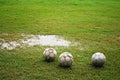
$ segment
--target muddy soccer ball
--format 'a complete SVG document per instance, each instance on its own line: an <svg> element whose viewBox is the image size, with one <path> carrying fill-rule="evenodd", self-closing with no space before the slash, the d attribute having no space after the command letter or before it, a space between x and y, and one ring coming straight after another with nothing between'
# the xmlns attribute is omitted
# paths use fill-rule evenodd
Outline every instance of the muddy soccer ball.
<svg viewBox="0 0 120 80"><path fill-rule="evenodd" d="M95 53L92 55L92 65L96 67L102 67L104 64L106 60L106 58L104 54L99 52Z"/></svg>
<svg viewBox="0 0 120 80"><path fill-rule="evenodd" d="M57 54L56 50L52 48L46 48L43 53L44 59L45 57L45 60L49 62L54 61Z"/></svg>
<svg viewBox="0 0 120 80"><path fill-rule="evenodd" d="M73 61L73 57L70 53L66 52L63 52L59 57L58 61L59 61L60 66L65 67L70 67L71 66Z"/></svg>

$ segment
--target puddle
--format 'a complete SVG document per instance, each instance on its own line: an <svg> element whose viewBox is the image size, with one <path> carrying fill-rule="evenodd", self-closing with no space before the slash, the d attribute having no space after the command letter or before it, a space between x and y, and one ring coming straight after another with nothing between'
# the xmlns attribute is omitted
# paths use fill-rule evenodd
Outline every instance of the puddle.
<svg viewBox="0 0 120 80"><path fill-rule="evenodd" d="M5 49L10 50L18 48L27 47L36 45L45 46L63 46L67 47L73 44L71 42L66 40L63 38L56 35L28 35L22 34L22 36L26 39L20 39L16 41L7 42L3 39L0 39L2 42L0 42L0 45L1 49Z"/></svg>
<svg viewBox="0 0 120 80"><path fill-rule="evenodd" d="M32 35L31 35L26 36L31 38L24 40L22 40L23 45L24 44L28 44L30 46L38 45L45 46L68 46L72 43L70 41L64 40L64 39L59 37L55 35L34 35L36 36Z"/></svg>
<svg viewBox="0 0 120 80"><path fill-rule="evenodd" d="M21 48L22 46L18 43L15 41L11 41L13 42L6 43L6 42L1 44L1 49L4 49L11 50L16 48L19 47Z"/></svg>

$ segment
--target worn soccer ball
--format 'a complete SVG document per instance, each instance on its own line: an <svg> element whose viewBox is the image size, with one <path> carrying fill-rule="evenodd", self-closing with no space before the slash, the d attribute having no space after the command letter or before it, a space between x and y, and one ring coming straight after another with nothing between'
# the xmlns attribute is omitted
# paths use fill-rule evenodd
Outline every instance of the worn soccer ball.
<svg viewBox="0 0 120 80"><path fill-rule="evenodd" d="M63 52L59 57L58 62L59 60L59 65L63 67L70 67L72 65L73 61L73 56L68 52Z"/></svg>
<svg viewBox="0 0 120 80"><path fill-rule="evenodd" d="M105 64L106 60L106 58L104 54L99 52L95 53L92 55L92 65L96 67L101 67Z"/></svg>
<svg viewBox="0 0 120 80"><path fill-rule="evenodd" d="M49 62L54 61L56 57L57 53L55 49L51 48L46 48L43 53L44 59Z"/></svg>

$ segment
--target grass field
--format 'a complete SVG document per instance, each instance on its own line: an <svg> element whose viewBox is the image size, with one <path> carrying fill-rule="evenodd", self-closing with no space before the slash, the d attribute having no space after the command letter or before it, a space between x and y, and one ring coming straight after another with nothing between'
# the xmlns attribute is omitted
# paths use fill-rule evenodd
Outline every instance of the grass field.
<svg viewBox="0 0 120 80"><path fill-rule="evenodd" d="M33 47L25 48L21 49L7 50L0 49L0 80L120 80L120 0L0 0L0 36L1 40L2 38L9 42L10 41L16 40L21 38L21 34L23 33L28 34L35 34L48 35L50 34L62 36L71 41L80 43L82 45L80 46L58 47L53 47L57 50L58 54L56 59L54 62L48 63L43 60L42 54L44 50L46 47L37 45ZM60 53L65 52L63 51L67 51L69 52L74 56L74 60L73 65L69 68L63 68L58 66L58 62L57 60ZM91 65L91 57L94 52L100 52L104 53L107 59L107 61L103 68L96 68ZM7 33L9 35L3 35ZM82 47L83 49L80 48Z"/></svg>

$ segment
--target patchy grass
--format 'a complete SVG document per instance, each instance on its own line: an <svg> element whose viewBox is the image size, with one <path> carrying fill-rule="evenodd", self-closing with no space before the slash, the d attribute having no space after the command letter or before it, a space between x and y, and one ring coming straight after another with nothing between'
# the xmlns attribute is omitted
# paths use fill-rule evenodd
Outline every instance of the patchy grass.
<svg viewBox="0 0 120 80"><path fill-rule="evenodd" d="M8 51L6 50L0 50L0 80L17 80L15 79L22 80L39 80L37 79L48 80L112 80L112 79L116 80L120 80L120 75L119 77L120 69L120 54L119 56L120 50L120 21L120 5L119 7L120 1L118 0L64 0L0 0L0 38L3 38L8 41L13 41L22 38L21 34L23 33L30 34L47 34L45 35L52 34L59 35L63 36L69 40L76 42L80 42L81 46L62 47L54 47L57 51L58 52L57 59L54 61L56 62L48 63L43 60L42 54L44 50L47 47L37 46L21 49ZM62 68L58 66L58 62L57 60L60 53L65 52L63 51L67 51L71 53L74 57L74 61L73 65L69 68ZM91 57L93 53L98 52L98 51L103 53L106 55L107 61L104 67L102 68L96 68L91 66ZM82 50L81 47L82 46L83 48Z"/></svg>

